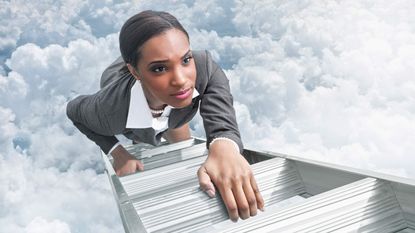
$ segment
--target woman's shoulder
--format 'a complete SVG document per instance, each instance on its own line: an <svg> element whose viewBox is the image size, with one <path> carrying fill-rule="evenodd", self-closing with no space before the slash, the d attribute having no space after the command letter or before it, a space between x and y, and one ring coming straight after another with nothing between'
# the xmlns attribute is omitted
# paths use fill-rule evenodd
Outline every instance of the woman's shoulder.
<svg viewBox="0 0 415 233"><path fill-rule="evenodd" d="M133 78L131 74L129 73L126 65L122 57L118 57L113 63L104 70L101 76L100 83L100 87L101 89L107 86L115 81L119 81L122 79L129 79Z"/></svg>
<svg viewBox="0 0 415 233"><path fill-rule="evenodd" d="M192 54L195 60L197 66L198 64L201 65L203 65L202 64L206 66L209 62L212 62L212 57L209 51L207 50L192 50Z"/></svg>
<svg viewBox="0 0 415 233"><path fill-rule="evenodd" d="M213 60L211 55L209 51L207 50L194 50L192 52L195 62L197 73L197 77L200 78L204 79L208 79L217 68L218 67L214 60Z"/></svg>

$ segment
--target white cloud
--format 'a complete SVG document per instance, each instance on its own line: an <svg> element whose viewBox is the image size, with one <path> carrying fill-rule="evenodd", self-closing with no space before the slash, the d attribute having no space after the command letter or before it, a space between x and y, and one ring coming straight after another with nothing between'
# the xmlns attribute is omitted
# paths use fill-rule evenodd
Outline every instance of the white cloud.
<svg viewBox="0 0 415 233"><path fill-rule="evenodd" d="M67 224L63 223L58 220L54 220L50 222L40 217L35 217L37 218L33 219L25 229L26 233L39 233L48 232L65 233L69 233L71 232L69 227Z"/></svg>
<svg viewBox="0 0 415 233"><path fill-rule="evenodd" d="M1 217L2 232L21 232L41 230L44 229L44 232L55 232L59 230L66 233L70 230L74 232L93 232L97 229L102 229L102 232L122 232L122 225L113 223L119 223L119 217L114 210L116 210L114 199L110 190L108 180L105 174L97 175L95 171L88 169L81 171L75 171L61 172L57 169L53 167L47 168L35 168L32 158L16 153L10 158L5 160L4 163L0 163L0 182ZM79 213L83 213L81 217Z"/></svg>
<svg viewBox="0 0 415 233"><path fill-rule="evenodd" d="M406 176L415 177L410 165L414 164L415 114L415 81L412 76L415 71L415 21L412 16L415 6L411 1L326 2L322 1L199 1L159 1L143 2L133 5L128 2L110 1L74 1L52 1L35 2L25 1L1 2L0 15L3 23L0 27L0 138L0 218L1 232L122 232L122 226L96 146L78 131L66 117L65 110L67 101L78 94L92 93L98 89L99 77L104 68L118 56L118 30L128 17L143 9L167 10L179 18L189 32L193 49L208 49L224 68L229 78L234 97L239 125L245 144L252 147L333 162L345 165ZM202 137L204 129L198 116L191 124L195 134Z"/></svg>
<svg viewBox="0 0 415 233"><path fill-rule="evenodd" d="M65 110L67 101L77 94L91 93L99 88L99 78L102 70L118 56L116 35L112 34L104 38L96 39L92 43L84 40L76 40L69 43L67 47L53 44L43 48L33 44L28 44L18 47L6 64L13 70L7 77L1 77L0 92L5 98L0 101L1 105L12 109L15 116L15 123L20 130L18 136L13 140L15 144L25 144L24 148L20 147L27 155L33 157L36 166L45 167L54 166L64 171L70 168L81 169L91 167L97 167L102 170L97 148L92 144L88 144L86 138L73 128L72 123L67 119ZM82 152L76 147L80 142L86 144Z"/></svg>
<svg viewBox="0 0 415 233"><path fill-rule="evenodd" d="M363 168L384 171L399 171L399 174L415 177L408 164L414 164L412 142L415 138L414 127L412 122L415 117L413 95L415 82L411 75L415 70L414 63L409 61L415 61L415 53L402 51L413 51L414 40L408 40L415 35L414 25L409 13L403 5L413 9L415 4L391 4L391 10L381 11L388 2L376 2L367 6L362 3L324 3L316 1L305 4L288 2L275 6L274 13L268 13L272 7L267 7L256 4L256 11L249 11L255 15L266 15L269 22L281 25L282 29L275 31L264 28L264 24L255 24L249 25L256 34L269 34L276 38L274 42L283 48L285 53L282 59L280 55L269 56L269 59L258 59L266 52L250 53L248 49L231 72L236 98L250 110L254 126L270 133L267 137L274 137L280 140L265 144L269 149L294 154L316 158ZM248 12L254 2L243 1L241 12ZM259 138L250 133L255 131L241 129L245 138ZM259 140L247 140L250 145L264 145L260 142L268 139ZM399 21L389 15L394 13L394 9L400 12ZM250 22L249 17L241 18L242 25ZM261 62L267 60L266 66ZM245 84L253 89L245 88Z"/></svg>
<svg viewBox="0 0 415 233"><path fill-rule="evenodd" d="M1 121L0 130L0 142L2 142L2 144L0 144L0 148L6 148L5 152L6 151L8 150L7 145L6 143L11 141L10 139L16 134L17 130L17 128L14 123L15 117L15 116L11 110L0 106L0 123Z"/></svg>
<svg viewBox="0 0 415 233"><path fill-rule="evenodd" d="M238 36L221 36L213 30L196 30L191 40L199 48L208 48L227 70L236 103L237 114L245 144L249 146L339 163L350 166L415 177L409 166L415 162L412 155L413 147L411 142L415 139L414 127L411 123L415 117L415 104L413 96L415 85L415 80L411 77L415 70L415 59L414 46L415 26L408 9L415 8L414 4L404 1L394 4L386 2L361 3L355 2L313 2L291 1L278 4L267 2L239 1L235 4L234 15L230 19L238 32ZM398 17L390 17L394 12L400 12Z"/></svg>
<svg viewBox="0 0 415 233"><path fill-rule="evenodd" d="M7 68L0 78L0 123L1 127L0 140L0 165L1 169L0 196L0 216L1 232L122 232L122 227L112 194L103 167L97 147L75 129L65 114L66 104L68 100L78 94L90 93L98 89L100 75L105 67L119 55L118 46L118 36L114 28L123 23L118 17L129 17L124 12L135 10L128 4L116 4L100 1L69 5L59 4L52 6L52 1L34 5L29 2L16 2L6 3L8 8L0 13L11 19L8 28L1 28L1 32L14 42L0 49L2 56L8 57ZM10 34L7 30L12 28L18 33ZM105 27L107 31L99 30L98 26ZM82 23L83 27L79 28L77 21ZM101 24L105 21L111 28ZM109 22L117 19L117 23Z"/></svg>
<svg viewBox="0 0 415 233"><path fill-rule="evenodd" d="M92 0L88 1L75 0L65 1L55 1L51 0L39 2L34 2L22 0L8 2L6 1L1 3L2 5L0 15L2 19L9 19L7 26L2 26L0 29L6 40L2 40L3 46L0 47L0 51L27 43L34 42L42 46L53 44L57 44L64 45L73 40L79 39L92 40L97 37L101 37L111 33L116 33L127 18L138 10L137 6L131 3L124 2Z"/></svg>

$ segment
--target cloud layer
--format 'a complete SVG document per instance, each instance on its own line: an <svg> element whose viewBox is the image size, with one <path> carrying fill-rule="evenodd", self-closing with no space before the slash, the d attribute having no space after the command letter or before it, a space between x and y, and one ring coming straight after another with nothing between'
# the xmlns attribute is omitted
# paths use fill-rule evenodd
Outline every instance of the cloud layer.
<svg viewBox="0 0 415 233"><path fill-rule="evenodd" d="M123 232L122 227L110 188L96 146L75 129L65 114L66 102L78 94L91 93L98 89L100 74L107 65L118 56L118 30L128 17L144 9L166 10L178 17L190 34L193 49L208 49L224 69L230 80L241 133L246 146L295 155L404 176L415 177L411 164L415 164L415 124L415 80L412 76L415 71L415 21L411 14L415 9L415 4L410 1L377 1L351 2L299 1L173 1L167 2L159 0L132 4L127 1L44 1L38 4L27 1L1 2L0 51L0 216L1 232ZM191 125L195 135L204 136L201 118L197 117Z"/></svg>

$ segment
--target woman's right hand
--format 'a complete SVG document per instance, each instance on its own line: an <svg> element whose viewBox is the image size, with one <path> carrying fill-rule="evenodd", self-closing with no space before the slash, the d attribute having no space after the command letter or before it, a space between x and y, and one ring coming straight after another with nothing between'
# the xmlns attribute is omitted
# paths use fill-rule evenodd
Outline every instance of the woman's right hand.
<svg viewBox="0 0 415 233"><path fill-rule="evenodd" d="M144 167L142 163L129 153L122 145L118 145L112 152L111 155L113 156L114 160L113 166L116 174L118 176L122 176L134 173L138 170L139 171L143 171Z"/></svg>

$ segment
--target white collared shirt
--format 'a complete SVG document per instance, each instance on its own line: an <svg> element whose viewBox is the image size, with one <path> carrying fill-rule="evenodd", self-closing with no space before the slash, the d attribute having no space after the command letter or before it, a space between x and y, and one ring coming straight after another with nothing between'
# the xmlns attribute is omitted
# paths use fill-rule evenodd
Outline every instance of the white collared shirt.
<svg viewBox="0 0 415 233"><path fill-rule="evenodd" d="M154 118L152 115L143 91L141 83L137 80L131 89L130 98L128 117L127 117L126 128L153 128L156 135L161 132L168 128L168 123L169 115L171 111L174 107L167 105L164 110L161 116ZM199 95L198 91L194 87L192 99ZM109 152L109 154L120 144L119 142L113 146Z"/></svg>
<svg viewBox="0 0 415 233"><path fill-rule="evenodd" d="M151 127L156 130L163 130L167 128L168 119L170 112L174 107L167 105L164 111L160 117L154 118L152 115L146 99L140 82L136 81L131 90L130 101L129 106L129 110L127 118L126 128L147 128ZM194 88L192 99L199 95L198 91Z"/></svg>

